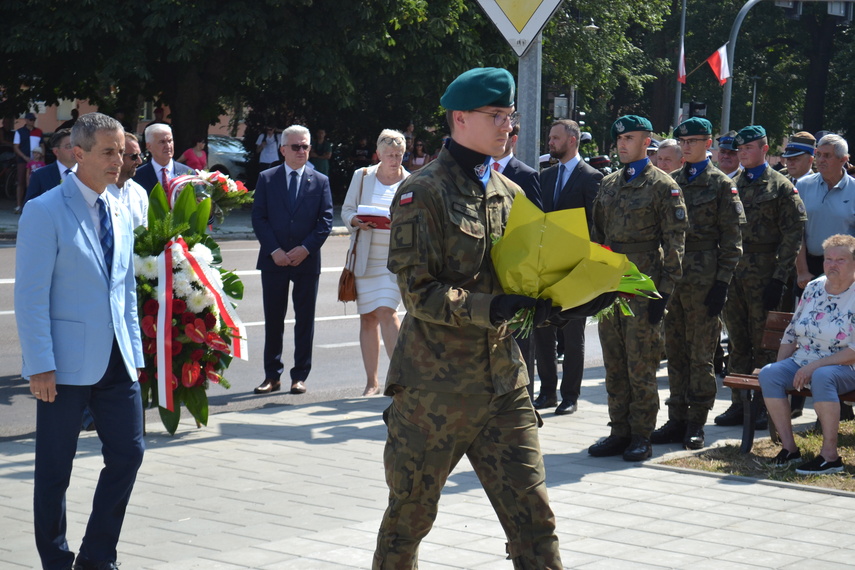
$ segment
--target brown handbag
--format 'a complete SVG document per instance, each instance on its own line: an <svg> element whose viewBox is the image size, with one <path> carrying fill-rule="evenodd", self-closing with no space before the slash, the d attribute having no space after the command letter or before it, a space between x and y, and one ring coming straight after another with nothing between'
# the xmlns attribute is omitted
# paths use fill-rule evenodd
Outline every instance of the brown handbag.
<svg viewBox="0 0 855 570"><path fill-rule="evenodd" d="M345 266L340 277L338 287L338 300L341 302L347 302L356 301L357 295L354 272L349 267L352 261L355 261L355 245L358 234L353 246L348 254Z"/></svg>
<svg viewBox="0 0 855 570"><path fill-rule="evenodd" d="M338 285L338 301L345 302L357 301L357 294L355 280L355 276L353 272L353 267L355 266L356 246L359 234L358 230L348 251L345 264ZM360 188L360 198L363 190L362 185L368 168L363 168L363 176Z"/></svg>

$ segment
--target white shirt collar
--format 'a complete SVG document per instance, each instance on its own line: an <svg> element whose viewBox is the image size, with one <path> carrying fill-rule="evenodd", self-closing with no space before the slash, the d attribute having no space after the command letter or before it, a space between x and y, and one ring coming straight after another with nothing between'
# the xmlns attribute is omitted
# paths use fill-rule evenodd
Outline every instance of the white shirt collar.
<svg viewBox="0 0 855 570"><path fill-rule="evenodd" d="M500 165L499 172L503 172L507 166L509 162L514 156L513 151L506 156L498 160L493 159L491 158L490 164L490 168L493 168L492 164L497 163Z"/></svg>

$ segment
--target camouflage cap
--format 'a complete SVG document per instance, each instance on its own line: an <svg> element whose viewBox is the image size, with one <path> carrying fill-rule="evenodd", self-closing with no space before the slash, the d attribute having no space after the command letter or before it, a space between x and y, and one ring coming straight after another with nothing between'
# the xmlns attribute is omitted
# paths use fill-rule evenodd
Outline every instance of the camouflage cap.
<svg viewBox="0 0 855 570"><path fill-rule="evenodd" d="M450 83L440 101L441 106L448 110L468 111L485 106L510 107L514 105L515 91L515 85L513 77L509 71L498 68L489 67L485 68L473 68L461 74Z"/></svg>
<svg viewBox="0 0 855 570"><path fill-rule="evenodd" d="M733 143L734 149L738 149L740 145L749 143L756 140L766 137L766 131L762 126L756 125L752 125L742 128L736 135Z"/></svg>
<svg viewBox="0 0 855 570"><path fill-rule="evenodd" d="M652 132L653 128L651 122L646 118L635 115L627 115L618 118L612 126L611 131L611 136L613 140L616 140L619 135L630 132L637 131L641 131Z"/></svg>
<svg viewBox="0 0 855 570"><path fill-rule="evenodd" d="M810 154L812 157L815 153L817 141L815 137L808 132L802 131L796 133L790 137L782 157L787 158L797 156L803 154Z"/></svg>
<svg viewBox="0 0 855 570"><path fill-rule="evenodd" d="M711 122L704 118L698 117L692 117L681 123L674 131L674 136L678 138L683 136L704 135L712 135L712 126Z"/></svg>
<svg viewBox="0 0 855 570"><path fill-rule="evenodd" d="M719 148L732 151L736 150L733 143L736 136L737 132L732 130L716 139L719 144Z"/></svg>

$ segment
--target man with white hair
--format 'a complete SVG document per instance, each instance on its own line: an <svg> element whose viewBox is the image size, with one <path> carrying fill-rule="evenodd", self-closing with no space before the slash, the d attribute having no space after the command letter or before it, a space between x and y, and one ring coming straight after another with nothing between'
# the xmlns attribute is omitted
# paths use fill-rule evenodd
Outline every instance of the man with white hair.
<svg viewBox="0 0 855 570"><path fill-rule="evenodd" d="M675 139L666 139L660 142L657 153L657 159L656 166L665 172L670 173L680 169L684 162L682 150Z"/></svg>
<svg viewBox="0 0 855 570"><path fill-rule="evenodd" d="M146 148L151 152L151 160L137 169L136 175L132 178L141 185L149 195L156 184L160 183L165 191L168 180L181 175L194 173L193 169L173 160L174 150L174 143L171 126L164 123L152 123L145 130L145 136Z"/></svg>

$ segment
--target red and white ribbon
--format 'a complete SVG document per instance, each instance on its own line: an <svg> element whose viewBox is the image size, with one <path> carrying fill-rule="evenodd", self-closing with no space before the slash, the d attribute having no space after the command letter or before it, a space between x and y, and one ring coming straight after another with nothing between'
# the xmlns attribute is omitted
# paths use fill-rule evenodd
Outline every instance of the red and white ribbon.
<svg viewBox="0 0 855 570"><path fill-rule="evenodd" d="M174 297L173 286L173 253L185 259L205 288L213 295L220 317L231 332L232 352L234 356L248 361L247 337L245 328L221 286L210 279L196 258L190 252L184 239L179 236L165 245L164 252L157 258L158 274L158 289L157 350L158 390L159 405L174 412L172 377L172 301Z"/></svg>

